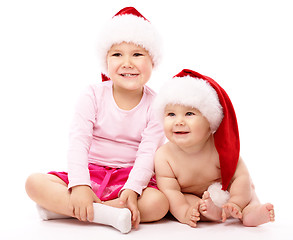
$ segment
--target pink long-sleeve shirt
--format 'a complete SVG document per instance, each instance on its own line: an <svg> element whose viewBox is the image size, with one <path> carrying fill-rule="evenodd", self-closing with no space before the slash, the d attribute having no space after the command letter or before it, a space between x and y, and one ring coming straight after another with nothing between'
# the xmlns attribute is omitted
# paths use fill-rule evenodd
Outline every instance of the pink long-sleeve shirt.
<svg viewBox="0 0 293 240"><path fill-rule="evenodd" d="M89 86L77 103L69 138L68 163L68 171L69 183L68 188L79 185L91 185L88 167L89 163L116 168L124 168L133 166L128 179L126 183L122 189L130 189L140 194L147 185L154 172L154 154L158 147L163 144L164 138L163 129L159 121L155 117L151 107L155 92L145 85L142 99L136 107L128 111L120 109L116 104L113 97L112 86L112 81L108 81L100 84Z"/></svg>

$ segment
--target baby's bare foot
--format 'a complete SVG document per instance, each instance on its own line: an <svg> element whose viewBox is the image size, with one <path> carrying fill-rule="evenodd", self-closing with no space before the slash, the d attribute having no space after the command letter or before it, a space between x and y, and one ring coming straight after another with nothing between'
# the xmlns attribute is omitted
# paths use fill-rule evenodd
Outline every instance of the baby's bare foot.
<svg viewBox="0 0 293 240"><path fill-rule="evenodd" d="M272 204L268 203L267 204L252 206L248 206L247 209L244 210L243 217L243 225L251 227L257 226L268 222L273 222L275 219L274 207Z"/></svg>
<svg viewBox="0 0 293 240"><path fill-rule="evenodd" d="M225 222L228 217L232 216L233 218L242 219L242 212L239 206L233 203L229 202L225 204L224 204L222 208L223 209L222 216L222 221Z"/></svg>
<svg viewBox="0 0 293 240"><path fill-rule="evenodd" d="M200 214L198 209L199 207L199 203L197 202L195 206L189 208L191 209L188 210L187 217L186 215L187 220L186 222L189 226L194 227L198 226L197 225L197 223L200 219Z"/></svg>
<svg viewBox="0 0 293 240"><path fill-rule="evenodd" d="M197 226L197 222L198 222L200 218L200 214L198 210L198 206L199 206L198 202L194 205L196 206L190 206L185 215L185 219L181 222L187 224L192 227L196 227Z"/></svg>
<svg viewBox="0 0 293 240"><path fill-rule="evenodd" d="M197 225L197 223L200 219L200 214L198 210L198 204L197 202L197 206L194 207L191 211L190 216L190 220L188 224L188 225L192 227L196 227Z"/></svg>
<svg viewBox="0 0 293 240"><path fill-rule="evenodd" d="M222 216L222 210L220 207L216 206L212 200L208 191L205 191L203 195L201 200L199 202L199 212L208 220L216 221L221 220Z"/></svg>

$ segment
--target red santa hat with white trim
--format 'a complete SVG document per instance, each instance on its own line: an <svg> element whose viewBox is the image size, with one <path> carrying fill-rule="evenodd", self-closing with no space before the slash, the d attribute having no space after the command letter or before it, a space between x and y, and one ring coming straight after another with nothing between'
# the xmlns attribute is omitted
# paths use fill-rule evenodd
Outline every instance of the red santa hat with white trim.
<svg viewBox="0 0 293 240"><path fill-rule="evenodd" d="M139 12L133 7L127 7L122 9L117 13L113 17L113 18L106 23L104 28L101 33L98 44L98 48L99 56L101 64L101 68L103 80L108 80L107 75L107 66L106 57L108 52L112 45L122 43L122 42L133 43L142 47L147 50L152 59L154 67L158 66L161 56L161 40L159 34L153 25Z"/></svg>
<svg viewBox="0 0 293 240"><path fill-rule="evenodd" d="M157 96L154 103L154 107L160 116L163 118L164 110L167 104L179 104L196 108L206 117L210 124L210 128L214 135L215 146L219 155L220 167L221 167L222 189L226 191L228 187L236 169L239 157L240 148L240 144L237 120L233 105L229 97L223 88L214 80L197 72L188 69L184 69L165 84Z"/></svg>

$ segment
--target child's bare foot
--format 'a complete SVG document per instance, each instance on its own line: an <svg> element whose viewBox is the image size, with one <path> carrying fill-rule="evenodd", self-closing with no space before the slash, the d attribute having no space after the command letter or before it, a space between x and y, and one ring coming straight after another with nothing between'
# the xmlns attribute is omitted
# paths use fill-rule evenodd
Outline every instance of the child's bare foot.
<svg viewBox="0 0 293 240"><path fill-rule="evenodd" d="M217 221L221 220L222 216L222 210L220 207L216 206L212 200L208 191L205 191L203 194L202 198L199 202L199 212L208 220Z"/></svg>
<svg viewBox="0 0 293 240"><path fill-rule="evenodd" d="M233 203L229 202L225 204L224 204L222 208L223 209L222 214L222 221L225 222L228 217L232 216L233 218L242 219L242 214L241 210L239 206Z"/></svg>
<svg viewBox="0 0 293 240"><path fill-rule="evenodd" d="M272 204L268 203L267 204L252 206L248 206L247 209L244 209L243 214L243 225L250 227L252 227L260 225L268 222L272 222L275 220L274 207Z"/></svg>
<svg viewBox="0 0 293 240"><path fill-rule="evenodd" d="M195 206L192 207L188 210L186 218L187 218L187 219L186 223L190 226L192 227L196 227L197 225L197 223L200 219L200 214L198 209L199 207L199 203L197 202Z"/></svg>

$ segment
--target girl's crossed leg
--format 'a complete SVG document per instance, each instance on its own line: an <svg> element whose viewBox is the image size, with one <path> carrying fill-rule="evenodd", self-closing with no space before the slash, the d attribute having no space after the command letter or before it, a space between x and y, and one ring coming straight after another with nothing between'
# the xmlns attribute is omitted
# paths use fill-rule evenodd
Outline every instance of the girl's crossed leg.
<svg viewBox="0 0 293 240"><path fill-rule="evenodd" d="M76 217L73 211L70 207L70 193L65 182L55 175L37 173L30 175L26 182L26 190L30 198L40 206L49 211L47 218L51 219L50 214L53 213L60 217ZM141 222L150 222L159 220L165 216L168 211L169 207L168 201L164 194L158 190L153 188L146 188L138 199L138 207L140 214ZM102 204L94 204L94 222L113 226L122 232L127 232L131 230L131 218L130 221L130 229L129 228L129 218L127 224L117 223L117 218L124 222L131 212L128 209L122 208L119 203L119 199L115 199L113 200L107 201ZM112 214L108 214L110 210ZM121 217L122 213L124 217Z"/></svg>

